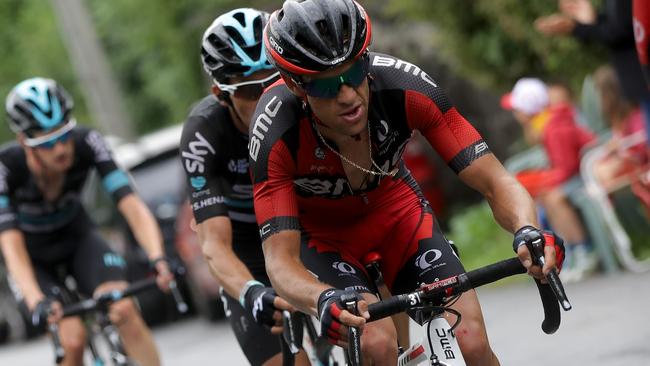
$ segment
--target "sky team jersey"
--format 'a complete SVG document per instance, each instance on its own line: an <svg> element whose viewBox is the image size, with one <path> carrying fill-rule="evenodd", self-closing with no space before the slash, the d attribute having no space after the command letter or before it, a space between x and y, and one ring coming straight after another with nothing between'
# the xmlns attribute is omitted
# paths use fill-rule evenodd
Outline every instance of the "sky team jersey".
<svg viewBox="0 0 650 366"><path fill-rule="evenodd" d="M214 96L210 95L206 97L193 109L184 125L181 139L180 152L190 191L190 200L195 218L198 224L214 216L229 216L232 221L252 224L256 223L253 207L252 185L249 173L248 150L247 151L248 136L237 129L232 121L227 108L221 106Z"/></svg>
<svg viewBox="0 0 650 366"><path fill-rule="evenodd" d="M104 187L116 203L132 191L128 176L124 171L118 168L113 159L110 149L98 131L82 127L77 127L71 131L74 145L74 161L71 167L65 174L62 190L58 198L51 202L46 201L31 172L28 168L24 149L14 141L0 147L0 231L17 228L27 233L43 233L52 232L67 225L83 210L80 194L89 172L95 167L101 178Z"/></svg>
<svg viewBox="0 0 650 366"><path fill-rule="evenodd" d="M400 199L411 194L415 183L401 157L413 131L418 130L457 174L478 158L489 153L488 147L479 134L457 111L434 80L417 66L385 54L371 53L369 123L373 160L385 171L398 171L395 176L376 179L363 192L353 192L345 174L341 160L320 141L312 126L311 118L298 98L291 93L281 81L266 90L259 102L250 127L249 155L254 186L255 206L260 233L263 240L282 230L303 230L312 235L336 235L336 228L362 222L369 213L395 205L401 205Z"/></svg>

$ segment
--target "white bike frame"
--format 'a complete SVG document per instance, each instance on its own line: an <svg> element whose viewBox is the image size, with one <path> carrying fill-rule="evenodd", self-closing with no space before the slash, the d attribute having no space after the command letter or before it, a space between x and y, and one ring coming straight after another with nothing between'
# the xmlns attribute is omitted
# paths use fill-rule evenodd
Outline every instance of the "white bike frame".
<svg viewBox="0 0 650 366"><path fill-rule="evenodd" d="M399 356L397 366L432 365L431 356L435 354L440 365L445 366L467 366L461 353L456 336L451 332L451 327L445 318L444 313L433 317L421 326L423 338L415 343Z"/></svg>

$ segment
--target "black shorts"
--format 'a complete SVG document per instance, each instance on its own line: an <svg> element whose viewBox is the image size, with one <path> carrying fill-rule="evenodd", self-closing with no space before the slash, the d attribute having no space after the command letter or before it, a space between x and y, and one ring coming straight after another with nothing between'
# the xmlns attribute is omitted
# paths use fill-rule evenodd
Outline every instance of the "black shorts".
<svg viewBox="0 0 650 366"><path fill-rule="evenodd" d="M243 308L237 299L231 298L222 288L221 293L225 313L235 334L240 347L251 365L261 365L275 355L281 352L280 344L281 340L280 336L273 335L268 328L257 324L251 313ZM255 279L268 286L269 282L268 278L259 277Z"/></svg>
<svg viewBox="0 0 650 366"><path fill-rule="evenodd" d="M68 295L64 281L67 276L72 276L76 284L76 290L84 296L92 296L96 288L103 283L111 281L126 281L126 263L124 259L109 248L108 244L98 233L94 225L86 218L79 218L70 226L54 233L46 234L26 234L25 238L28 252L32 261L37 281L44 294L58 299L65 302Z"/></svg>
<svg viewBox="0 0 650 366"><path fill-rule="evenodd" d="M394 237L402 237L409 238L411 243L392 242L390 245L378 246L368 252L378 252L382 259L380 264L386 278L385 268L396 268L390 279L387 283L392 294L400 294L413 291L418 288L424 283L429 283L465 272L464 268L448 240L444 237L431 213L422 213L420 220L416 217L409 221L414 222L412 226L404 225L401 229L408 232L394 233ZM355 254L341 245L334 245L315 240L303 234L301 249L301 258L306 268L316 276L320 281L340 289L352 289L359 292L376 293L376 287L363 266L362 259L367 253L361 253ZM351 242L347 245L353 246L356 244Z"/></svg>

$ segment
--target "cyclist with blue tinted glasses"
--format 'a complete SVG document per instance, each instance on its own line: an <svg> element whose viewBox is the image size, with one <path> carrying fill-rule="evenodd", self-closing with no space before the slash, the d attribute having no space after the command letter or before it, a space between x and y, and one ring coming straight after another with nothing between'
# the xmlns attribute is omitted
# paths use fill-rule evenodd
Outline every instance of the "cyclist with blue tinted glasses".
<svg viewBox="0 0 650 366"><path fill-rule="evenodd" d="M497 221L514 235L513 247L530 273L541 279L542 267L533 266L525 242L538 237L546 243L544 274L562 263L562 241L551 233L543 233L538 229L534 205L529 195L496 159L480 135L447 98L441 86L418 66L390 55L368 51L371 40L371 21L365 10L353 0L307 0L302 2L285 1L282 8L271 15L264 32L266 55L280 72L283 80L268 88L259 100L250 128L249 158L254 187L254 204L264 250L267 271L276 291L298 309L319 317L322 333L334 344L346 346L348 326L362 327L361 348L366 364L395 365L397 361L396 330L389 318L366 324L368 303L377 301L373 283L363 266L363 258L373 251L380 254L384 282L394 295L414 291L423 283L430 283L464 272L463 266L437 224L433 211L402 159L402 154L414 130L418 130L462 181L485 195ZM468 365L498 365L498 360L490 348L478 300L474 291L469 291L450 307L462 313L462 321L456 330L460 347ZM345 309L347 296L359 299L357 316Z"/></svg>
<svg viewBox="0 0 650 366"><path fill-rule="evenodd" d="M189 197L203 253L215 278L221 283L225 310L241 348L251 364L280 365L280 338L276 334L281 331L281 317L278 309L289 309L288 304L274 293L266 274L262 249L253 208L251 182L248 167L248 125L258 99L265 87L278 80L278 74L268 62L262 46L262 30L267 21L268 14L257 10L244 8L233 10L218 17L207 29L202 38L201 57L204 68L213 81L212 93L201 100L192 110L184 124L180 147L181 157L190 191ZM300 356L298 362L307 361Z"/></svg>
<svg viewBox="0 0 650 366"><path fill-rule="evenodd" d="M83 356L85 329L79 318L61 318L61 306L66 288L60 279L67 274L75 278L79 292L91 296L127 286L124 260L110 249L87 214L81 202L81 190L91 169L95 169L103 179L103 184L157 269L159 287L166 289L172 277L165 260L161 234L153 215L133 191L127 174L116 166L109 149L99 132L77 125L72 115L73 101L63 87L53 80L42 78L30 78L16 85L6 98L6 112L10 128L16 133L17 141L0 146L0 245L18 298L37 316L49 309L48 322L59 322L61 341L66 353L64 365L81 365ZM159 365L159 358L152 336L131 300L123 300L111 306L110 316L123 339L127 353L143 365Z"/></svg>

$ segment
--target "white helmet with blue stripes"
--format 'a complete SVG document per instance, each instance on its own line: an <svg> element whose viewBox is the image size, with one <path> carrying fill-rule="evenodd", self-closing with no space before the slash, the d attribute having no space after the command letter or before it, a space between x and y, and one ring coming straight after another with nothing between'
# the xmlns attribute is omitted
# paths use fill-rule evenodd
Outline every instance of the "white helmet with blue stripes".
<svg viewBox="0 0 650 366"><path fill-rule="evenodd" d="M215 19L205 32L202 38L201 58L205 71L217 81L222 83L233 77L249 76L257 71L273 69L272 65L268 62L263 45L262 36L263 30L268 20L269 14L265 12L249 8L239 8L226 13Z"/></svg>
<svg viewBox="0 0 650 366"><path fill-rule="evenodd" d="M35 77L20 82L11 90L6 99L6 111L10 128L17 133L23 133L31 137L34 132L48 132L68 122L74 103L67 91L54 80L45 78Z"/></svg>

